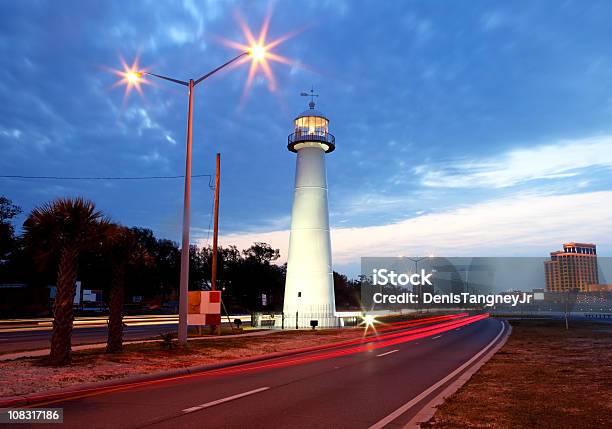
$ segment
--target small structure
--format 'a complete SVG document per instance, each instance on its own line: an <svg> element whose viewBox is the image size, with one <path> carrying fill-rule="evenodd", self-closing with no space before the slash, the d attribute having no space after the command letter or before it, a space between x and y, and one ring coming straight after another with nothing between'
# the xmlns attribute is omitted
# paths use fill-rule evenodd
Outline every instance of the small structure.
<svg viewBox="0 0 612 429"><path fill-rule="evenodd" d="M188 294L188 325L196 325L201 326L205 325L218 326L221 324L221 307L221 291L190 291Z"/></svg>

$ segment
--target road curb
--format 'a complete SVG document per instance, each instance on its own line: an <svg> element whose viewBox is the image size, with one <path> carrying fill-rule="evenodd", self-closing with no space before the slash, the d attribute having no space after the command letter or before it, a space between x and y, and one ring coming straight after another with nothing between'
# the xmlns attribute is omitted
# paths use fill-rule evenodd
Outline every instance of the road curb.
<svg viewBox="0 0 612 429"><path fill-rule="evenodd" d="M33 405L43 402L55 401L83 395L91 395L102 392L106 390L134 387L141 383L148 382L157 381L161 382L172 378L193 375L213 370L253 363L303 353L315 350L306 350L299 349L291 351L270 353L249 358L238 359L222 363L201 365L179 369L127 377L120 379L82 384L75 388L66 388L51 390L39 395L19 395L5 398L0 401L0 408L19 406Z"/></svg>
<svg viewBox="0 0 612 429"><path fill-rule="evenodd" d="M438 408L447 398L453 394L467 382L468 382L475 373L499 351L506 343L512 332L512 327L508 322L504 320L508 327L507 333L499 341L495 346L480 359L469 367L453 381L441 392L424 405L419 411L407 424L403 426L403 429L417 429L421 427L421 424L428 422L434 415Z"/></svg>
<svg viewBox="0 0 612 429"><path fill-rule="evenodd" d="M117 390L135 387L142 383L158 381L162 382L172 378L189 376L213 370L253 363L330 348L339 346L332 343L291 350L260 355L249 358L237 359L221 363L200 365L179 369L139 375L113 380L82 384L74 388L65 388L50 390L42 394L17 395L12 397L7 397L0 400L0 408L34 405L40 403L69 399L74 397L89 396L109 390Z"/></svg>
<svg viewBox="0 0 612 429"><path fill-rule="evenodd" d="M5 361L9 361L24 358L34 358L49 355L50 349L43 349L28 350L17 352L13 352L0 354L0 362ZM267 335L275 332L271 330L258 330L254 332L248 332L241 334L233 334L229 336L220 336L210 335L199 337L189 337L186 341L195 341L200 340L213 341L223 339L234 338L253 337ZM107 344L106 342L101 342L99 343L72 345L72 351L81 351L102 349L106 348ZM124 341L123 345L160 343L164 341L160 339L143 339L141 340L132 340Z"/></svg>

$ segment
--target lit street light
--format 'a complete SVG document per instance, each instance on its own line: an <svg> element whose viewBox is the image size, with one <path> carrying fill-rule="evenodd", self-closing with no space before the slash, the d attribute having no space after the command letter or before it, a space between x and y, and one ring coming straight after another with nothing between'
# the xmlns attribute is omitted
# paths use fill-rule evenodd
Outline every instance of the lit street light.
<svg viewBox="0 0 612 429"><path fill-rule="evenodd" d="M128 83L134 85L138 83L142 77L143 73L142 72L138 72L130 71L125 74L126 80L127 78Z"/></svg>
<svg viewBox="0 0 612 429"><path fill-rule="evenodd" d="M179 316L178 337L179 343L186 344L187 340L188 288L189 270L190 201L191 179L192 135L193 99L195 86L231 64L238 65L252 59L245 90L249 87L259 65L270 82L271 89L274 89L274 78L267 60L275 61L290 64L290 60L268 51L290 37L284 36L265 44L269 21L269 15L260 32L259 37L255 39L245 23L241 26L249 45L226 41L230 46L240 49L241 53L225 63L197 79L186 81L153 73L139 67L137 59L130 67L122 60L124 70L113 72L123 78L114 85L122 84L126 85L126 97L133 87L142 95L141 84L151 83L144 78L150 76L188 87L188 108L184 198L183 219L179 297Z"/></svg>
<svg viewBox="0 0 612 429"><path fill-rule="evenodd" d="M194 90L195 86L222 69L243 57L252 54L248 51L240 54L208 73L195 80L185 81L144 71L127 73L126 77L128 81L136 82L144 75L148 75L165 80L189 87L188 88L188 106L187 129L186 157L184 191L183 222L181 252L180 283L179 292L179 316L178 337L179 343L186 344L188 327L187 323L188 305L189 256L190 214L190 199L191 185L192 131L193 104Z"/></svg>

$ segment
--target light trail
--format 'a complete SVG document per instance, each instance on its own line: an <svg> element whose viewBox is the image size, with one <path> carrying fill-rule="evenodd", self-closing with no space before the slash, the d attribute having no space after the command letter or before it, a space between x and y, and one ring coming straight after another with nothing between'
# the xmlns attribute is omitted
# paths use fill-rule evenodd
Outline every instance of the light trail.
<svg viewBox="0 0 612 429"><path fill-rule="evenodd" d="M376 342L372 344L359 345L346 349L320 353L295 359L280 360L266 364L255 363L191 374L184 375L156 380L137 382L114 387L85 389L73 392L67 392L63 395L43 394L32 398L32 404L39 406L59 402L64 400L82 398L101 394L146 388L150 386L190 379L202 378L212 376L225 376L291 366L355 354L413 341L422 338L444 332L488 318L489 313L451 320L434 325L403 332L387 334L375 337L357 339L355 343L367 343ZM328 348L344 346L346 342L324 345ZM0 400L0 406L7 407L11 405L10 401L5 403ZM461 316L460 315L445 316L457 318ZM299 350L291 352L304 353Z"/></svg>
<svg viewBox="0 0 612 429"><path fill-rule="evenodd" d="M262 365L260 364L248 364L238 367L233 367L214 370L199 374L180 376L177 378L193 378L213 376L237 374L257 370L275 368L307 363L338 357L344 356L366 351L374 350L415 340L451 330L459 326L464 326L489 317L488 313L462 319L458 321L447 322L425 328L420 328L416 330L394 334L389 334L384 338L390 338L382 341L380 337L375 339L376 343L356 346L351 348L318 354L301 358L288 360L283 360Z"/></svg>

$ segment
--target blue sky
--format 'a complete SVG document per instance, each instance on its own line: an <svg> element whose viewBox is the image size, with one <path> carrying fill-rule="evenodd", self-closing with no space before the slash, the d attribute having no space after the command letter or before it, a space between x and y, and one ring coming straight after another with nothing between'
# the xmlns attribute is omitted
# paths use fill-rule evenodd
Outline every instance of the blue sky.
<svg viewBox="0 0 612 429"><path fill-rule="evenodd" d="M0 171L5 175L118 176L181 175L184 168L186 93L183 87L161 84L144 87L145 99L133 93L124 104L122 89L110 89L117 78L106 69L120 67L120 54L129 62L139 54L141 63L152 71L183 79L196 78L237 54L217 39L245 40L234 16L238 11L256 32L272 5L271 39L300 29L300 33L277 47L276 52L294 60L294 65L272 64L279 90L271 93L264 75L257 76L246 100L241 100L248 66L220 73L195 90L193 174L214 172L214 153L222 152L221 241L244 246L254 240L267 240L286 253L295 158L285 147L293 117L307 106L299 93L313 86L320 95L317 107L329 116L331 132L336 136L337 150L327 157L332 243L337 268L352 271L360 256L389 256L417 254L539 256L560 248L562 241L595 241L604 255L612 252L612 49L611 4L607 2L503 2L311 1L305 2L167 1L93 2L24 0L0 3ZM0 192L28 210L59 195L84 195L118 222L152 228L160 237L179 238L182 201L182 180L123 182L0 179ZM194 179L192 208L193 240L207 243L212 198L207 179Z"/></svg>

